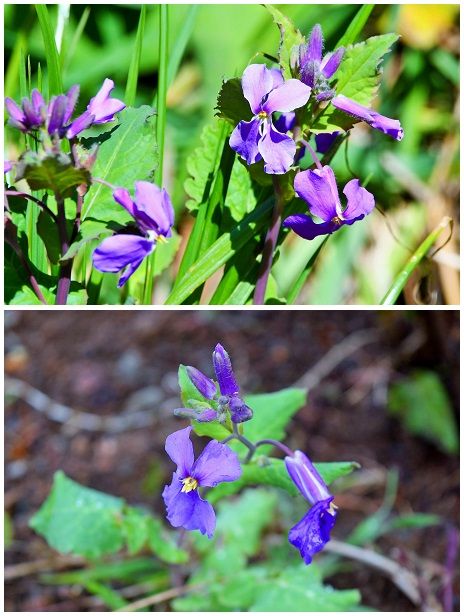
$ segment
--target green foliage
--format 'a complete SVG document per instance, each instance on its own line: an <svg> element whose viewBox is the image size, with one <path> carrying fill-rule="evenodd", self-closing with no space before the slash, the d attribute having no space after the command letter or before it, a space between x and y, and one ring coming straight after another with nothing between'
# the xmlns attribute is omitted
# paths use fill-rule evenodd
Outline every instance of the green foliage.
<svg viewBox="0 0 464 616"><path fill-rule="evenodd" d="M334 47L336 49L342 46L345 47L354 43L361 32L375 7L375 4L366 4L360 6L359 10L356 13L345 32Z"/></svg>
<svg viewBox="0 0 464 616"><path fill-rule="evenodd" d="M289 18L280 12L274 5L266 4L265 6L270 13L280 32L279 63L284 79L292 78L291 63L292 50L305 42L305 38Z"/></svg>
<svg viewBox="0 0 464 616"><path fill-rule="evenodd" d="M335 75L336 81L335 87L337 95L343 95L365 106L371 105L378 89L381 76L380 64L384 56L399 37L395 34L385 34L371 37L365 41L349 47L346 51L340 66ZM325 131L332 132L341 129L346 130L358 121L335 109L330 103L311 129L315 132Z"/></svg>
<svg viewBox="0 0 464 616"><path fill-rule="evenodd" d="M446 390L437 374L431 371L422 370L415 372L397 382L392 384L389 393L388 407L391 414L399 418L410 432L433 442L446 453L454 454L458 452L459 444L458 431L454 419L452 406Z"/></svg>
<svg viewBox="0 0 464 616"><path fill-rule="evenodd" d="M21 158L17 170L16 180L25 179L32 190L37 190L46 189L64 197L71 196L78 185L90 183L90 174L86 169L74 167L69 155L62 153L58 155L50 154L46 154L42 156L32 151L26 151Z"/></svg>
<svg viewBox="0 0 464 616"><path fill-rule="evenodd" d="M61 94L63 91L61 72L61 64L60 57L58 52L47 6L44 4L36 4L35 6L42 34L47 63L48 77L48 91L50 96Z"/></svg>
<svg viewBox="0 0 464 616"><path fill-rule="evenodd" d="M167 562L177 563L186 561L188 555L178 548L163 528L159 520L135 508L127 506L124 500L80 485L66 476L61 470L55 474L53 488L46 500L30 521L30 526L45 538L51 547L63 553L70 553L90 558L96 558L119 551L126 542L130 554L134 554L147 544L158 557Z"/></svg>
<svg viewBox="0 0 464 616"><path fill-rule="evenodd" d="M154 130L155 122L154 110L150 106L145 105L138 108L126 108L118 115L119 123L110 133L106 133L95 139L87 140L87 147L97 142L99 146L97 159L92 171L92 175L97 178L101 178L113 185L126 188L132 193L135 181L140 180L152 180L153 173L157 165L158 157ZM111 189L98 183L94 183L86 194L83 207L81 233L82 237L87 237L87 233L95 233L95 226L88 225L88 221L98 221L103 231L109 222L123 225L132 219L125 209L114 202Z"/></svg>
<svg viewBox="0 0 464 616"><path fill-rule="evenodd" d="M203 205L205 196L208 192L208 185L216 170L215 165L218 158L218 148L222 146L224 137L223 122L214 120L212 124L205 125L201 137L201 145L195 149L187 159L186 166L190 177L186 181L184 187L190 198L186 203L186 207L192 212L196 211ZM229 209L233 219L239 221L258 204L253 190L251 178L247 169L236 159L233 165L224 206ZM228 130L225 136L228 137Z"/></svg>
<svg viewBox="0 0 464 616"><path fill-rule="evenodd" d="M142 48L143 38L145 27L147 5L142 5L141 7L139 20L132 58L128 73L125 95L125 103L129 106L133 106L136 98L137 86Z"/></svg>
<svg viewBox="0 0 464 616"><path fill-rule="evenodd" d="M241 120L248 121L252 119L252 113L249 102L244 97L240 78L233 78L223 82L218 95L216 107L218 117L227 121L235 127Z"/></svg>

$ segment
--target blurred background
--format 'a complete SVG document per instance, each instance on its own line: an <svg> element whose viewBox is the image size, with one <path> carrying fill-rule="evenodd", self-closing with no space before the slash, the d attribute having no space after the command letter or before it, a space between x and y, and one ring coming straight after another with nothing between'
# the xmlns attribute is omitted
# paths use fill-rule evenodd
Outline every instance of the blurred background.
<svg viewBox="0 0 464 616"><path fill-rule="evenodd" d="M97 611L105 608L98 597L87 593L80 584L58 584L45 576L84 564L58 554L28 528L28 521L49 493L54 471L61 469L78 483L125 498L131 505L143 505L164 516L161 491L173 468L164 451L165 436L186 424L171 413L180 403L176 372L180 363L193 365L212 377L211 352L218 341L229 351L243 393L271 392L294 385L308 389L308 402L289 425L287 444L305 451L315 462L356 460L362 468L338 483L336 501L341 510L333 537L373 548L403 565L416 575L421 587L421 605L413 605L392 582L365 565L344 559L344 567L327 581L337 588L360 588L363 604L382 611L399 611L459 609L456 554L459 511L458 407L459 403L459 315L457 311L272 311L166 311L6 312L5 503L6 510L5 611ZM110 562L128 557L118 553ZM115 586L125 592L126 583Z"/></svg>
<svg viewBox="0 0 464 616"><path fill-rule="evenodd" d="M354 129L347 153L343 146L333 163L340 185L355 176L361 178L375 195L378 208L374 215L345 233L345 229L335 234L318 259L318 264L302 294L301 303L324 304L377 304L404 263L420 242L446 215L454 219L454 233L447 245L417 268L400 299L400 303L459 303L459 249L458 245L459 137L458 102L459 70L459 5L386 5L376 6L363 31L362 38L396 30L402 37L384 63L384 76L375 107L383 114L400 119L406 133L403 142L397 143L361 124ZM173 58L181 47L180 36L188 38L177 72L172 73L168 95L168 124L166 144L165 183L172 195L177 212L176 221L185 245L193 220L186 208L188 197L183 184L195 166L195 153L203 127L213 121L215 102L222 79L241 75L247 64L264 53L275 55L278 43L278 31L266 9L259 5L174 5L170 7L170 41ZM81 84L81 107L93 96L106 76L116 80L116 96L123 97L139 17L140 5L72 5L49 5L62 60L65 87ZM37 81L38 64L44 72L45 60L43 42L33 5L5 5L5 95L19 98L19 65L29 56L33 86ZM330 5L304 4L279 7L306 34L319 21L326 37L326 49L331 51L360 6L347 4ZM142 51L141 70L136 104L151 104L157 87L157 34L159 6L149 6ZM285 295L313 247L291 233L285 241L274 273L279 290ZM157 285L156 302L164 302L180 259ZM17 159L19 136L8 131L7 159ZM103 288L103 302L112 303L111 290Z"/></svg>

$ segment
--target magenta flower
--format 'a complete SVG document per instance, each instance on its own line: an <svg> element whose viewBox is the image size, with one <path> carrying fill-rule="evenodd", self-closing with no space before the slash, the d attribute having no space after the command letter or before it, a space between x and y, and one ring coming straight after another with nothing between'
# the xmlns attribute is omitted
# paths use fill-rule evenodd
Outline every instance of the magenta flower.
<svg viewBox="0 0 464 616"><path fill-rule="evenodd" d="M216 523L216 518L214 510L210 503L202 498L199 492L199 488L206 487L213 487L223 482L229 482L237 480L241 475L241 468L237 454L226 445L222 444L215 440L210 441L195 462L193 447L190 438L191 426L175 432L167 437L165 449L171 459L177 466L170 485L165 486L162 496L165 502L167 511L167 518L173 527L182 527L188 530L198 530L212 539Z"/></svg>
<svg viewBox="0 0 464 616"><path fill-rule="evenodd" d="M290 477L304 497L312 506L302 519L289 531L289 542L299 550L301 556L306 564L310 564L315 553L321 551L330 538L330 533L336 521L336 508L332 502L334 497L330 493L326 484L312 463L303 452L296 450L293 457L285 456L285 463Z"/></svg>
<svg viewBox="0 0 464 616"><path fill-rule="evenodd" d="M264 171L270 174L282 174L287 172L293 163L296 150L296 146L293 139L276 129L273 123L272 116L274 112L290 112L306 104L311 92L310 88L297 79L284 80L279 70L268 69L264 64L252 64L245 69L241 80L244 95L250 105L253 115L251 121L241 121L233 131L229 141L231 148L235 151L250 165L264 159Z"/></svg>
<svg viewBox="0 0 464 616"><path fill-rule="evenodd" d="M174 211L168 193L154 184L144 181L135 182L135 201L131 198L127 189L119 188L113 192L113 198L131 214L137 223L139 235L121 233L106 238L93 253L93 266L103 272L115 273L125 268L124 272L118 281L118 287L122 287L141 264L145 257L149 255L155 249L157 241L163 241L172 235L171 229L174 223Z"/></svg>
<svg viewBox="0 0 464 616"><path fill-rule="evenodd" d="M216 384L199 370L190 366L185 367L189 378L196 388L206 400L214 401L217 410L200 406L196 409L181 408L174 411L177 416L196 420L202 422L206 422L215 420L224 421L227 416L227 412L230 412L230 416L233 423L242 423L251 419L253 415L252 409L248 406L239 395L240 391L232 367L230 357L222 345L218 343L213 353L213 364L219 388L218 393Z"/></svg>
<svg viewBox="0 0 464 616"><path fill-rule="evenodd" d="M296 174L294 182L295 193L307 203L311 214L321 219L322 223L316 223L309 215L297 214L288 217L283 221L284 226L289 227L297 234L305 239L311 240L320 235L330 234L344 225L350 225L363 218L372 211L375 206L374 196L360 185L358 179L354 179L347 183L343 191L347 199L347 205L344 210L341 205L334 172L329 165L313 170L307 170Z"/></svg>
<svg viewBox="0 0 464 616"><path fill-rule="evenodd" d="M21 108L15 101L9 97L5 98L5 106L9 116L9 124L23 132L28 132L40 128L44 123L47 112L45 103L41 94L37 89L33 89L31 95L31 99L25 98L22 99Z"/></svg>

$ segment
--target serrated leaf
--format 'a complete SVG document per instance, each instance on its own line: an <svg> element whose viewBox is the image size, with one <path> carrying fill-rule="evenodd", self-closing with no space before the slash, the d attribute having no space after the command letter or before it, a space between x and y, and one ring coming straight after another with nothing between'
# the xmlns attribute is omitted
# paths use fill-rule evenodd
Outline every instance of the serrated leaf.
<svg viewBox="0 0 464 616"><path fill-rule="evenodd" d="M346 52L339 68L335 75L336 79L335 88L337 95L343 95L365 106L371 106L375 97L380 82L381 74L380 64L384 55L388 52L398 38L398 34L391 33L372 37L365 41L349 47ZM340 128L346 130L359 121L335 109L330 103L317 121L310 129L315 132L325 131L332 132Z"/></svg>
<svg viewBox="0 0 464 616"><path fill-rule="evenodd" d="M253 114L251 110L250 105L246 98L244 97L240 78L233 78L223 82L217 98L216 108L218 117L227 121L235 127L242 120L247 121L251 120Z"/></svg>
<svg viewBox="0 0 464 616"><path fill-rule="evenodd" d="M454 454L458 452L459 446L458 430L454 419L452 406L447 392L438 375L431 371L421 370L415 372L392 385L389 392L388 403L388 408L391 414L397 416L411 433L421 436L433 442L445 452Z"/></svg>
<svg viewBox="0 0 464 616"><path fill-rule="evenodd" d="M265 6L272 16L274 21L278 27L280 32L279 63L284 79L289 79L292 77L291 66L291 57L293 48L301 44L305 43L305 38L289 18L280 12L274 5L266 4Z"/></svg>
<svg viewBox="0 0 464 616"><path fill-rule="evenodd" d="M43 536L52 547L63 553L71 553L93 558L116 552L123 546L123 539L119 520L123 509L123 500L80 485L67 477L61 470L55 474L52 490L40 509L31 519L29 523L34 530Z"/></svg>
<svg viewBox="0 0 464 616"><path fill-rule="evenodd" d="M150 107L145 105L138 108L125 108L119 115L119 124L108 134L103 135L104 140L100 143L96 161L92 171L92 176L103 179L116 186L126 187L132 194L136 180L152 180L154 171L157 167L158 157L155 133L155 111ZM82 213L82 221L89 219L100 221L117 223L123 225L133 220L127 211L113 200L112 192L108 187L98 183L93 183L85 197ZM84 236L86 227L83 223L80 231Z"/></svg>
<svg viewBox="0 0 464 616"><path fill-rule="evenodd" d="M74 167L69 155L61 152L57 155L53 154L40 155L34 152L29 151L22 155L17 166L17 180L21 179L25 179L32 190L39 190L46 189L65 197L71 196L78 185L90 183L90 175L88 170Z"/></svg>

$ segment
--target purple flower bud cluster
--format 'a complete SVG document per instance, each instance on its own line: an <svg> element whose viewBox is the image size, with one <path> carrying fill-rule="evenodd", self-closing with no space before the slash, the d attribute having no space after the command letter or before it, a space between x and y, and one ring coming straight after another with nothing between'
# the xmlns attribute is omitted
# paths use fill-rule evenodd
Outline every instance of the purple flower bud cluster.
<svg viewBox="0 0 464 616"><path fill-rule="evenodd" d="M5 106L9 115L9 124L25 133L31 133L43 128L52 137L73 139L84 130L94 124L100 124L113 121L116 113L124 109L126 105L121 101L109 96L114 87L114 82L109 79L105 79L103 84L96 96L91 99L87 106L86 111L73 121L71 120L78 98L80 89L78 85L73 85L66 94L55 95L47 105L42 95L37 89L32 89L31 98L23 98L20 106L8 96L5 100Z"/></svg>
<svg viewBox="0 0 464 616"><path fill-rule="evenodd" d="M242 468L238 455L225 443L236 438L247 445L249 452L243 463L249 462L253 454L261 444L272 443L286 453L284 463L290 478L304 498L311 506L307 513L289 532L288 537L290 544L297 548L305 564L310 564L314 555L321 550L330 539L330 534L336 520L337 508L333 503L334 498L321 476L309 458L299 450L293 452L285 445L276 441L265 439L254 444L240 436L235 427L233 434L221 442L212 439L195 462L190 436L192 427L188 426L169 435L166 440L165 450L177 467L170 484L165 486L162 496L165 502L168 520L175 527L181 527L187 530L197 530L211 538L215 530L216 518L213 507L200 493L200 489L214 487L220 483L236 481L242 476ZM205 399L227 405L234 423L243 421L242 402L238 396L239 389L232 368L229 356L219 343L213 352L213 363L219 386L196 368L187 367L187 373L192 384ZM198 421L208 421L218 418L219 413L210 407L196 410L192 409L177 409L176 414Z"/></svg>
<svg viewBox="0 0 464 616"><path fill-rule="evenodd" d="M221 344L217 344L213 353L213 363L217 384L199 370L190 366L185 367L189 378L195 387L205 400L205 404L195 404L195 408L181 408L174 410L177 416L189 418L201 422L218 421L224 424L229 416L234 424L242 423L251 419L253 415L251 408L247 405L239 395L240 389L236 381L229 355Z"/></svg>

